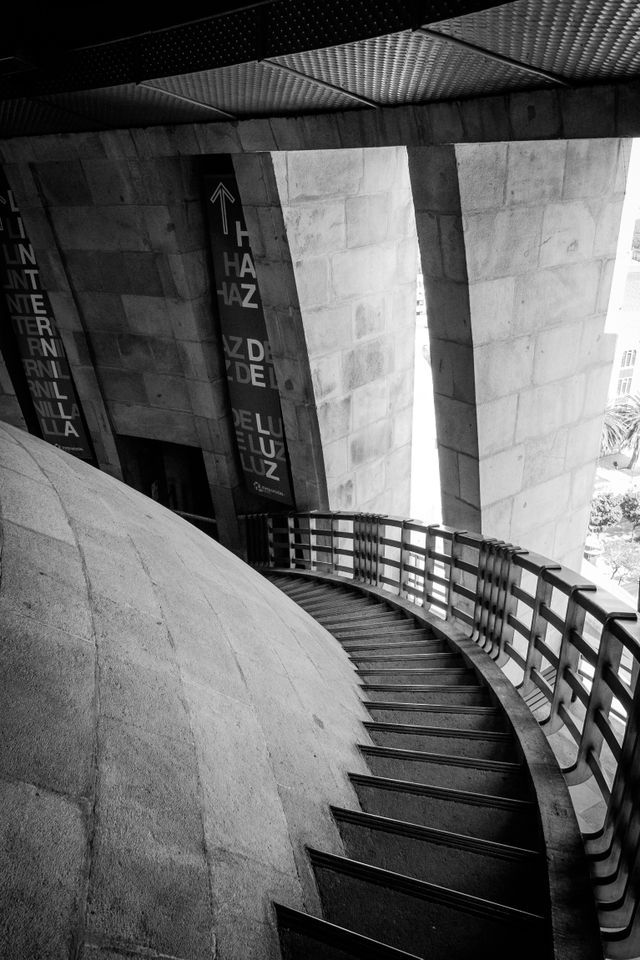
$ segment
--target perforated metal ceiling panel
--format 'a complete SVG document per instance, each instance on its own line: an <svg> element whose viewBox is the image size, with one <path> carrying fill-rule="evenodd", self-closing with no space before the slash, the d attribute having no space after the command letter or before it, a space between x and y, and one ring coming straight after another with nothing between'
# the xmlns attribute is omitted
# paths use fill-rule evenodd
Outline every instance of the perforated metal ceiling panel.
<svg viewBox="0 0 640 960"><path fill-rule="evenodd" d="M544 85L544 81L534 80L516 69L418 34L407 31L402 33L342 46L279 58L279 61L300 71L383 104L411 103L477 94Z"/></svg>
<svg viewBox="0 0 640 960"><path fill-rule="evenodd" d="M107 127L181 123L199 121L206 122L212 119L211 112L205 108L183 103L147 87L132 84L116 87L62 94L46 98L46 102L54 106Z"/></svg>
<svg viewBox="0 0 640 960"><path fill-rule="evenodd" d="M309 114L379 105L427 102L548 86L551 82L580 83L620 80L640 75L640 0L519 0L501 5L492 0L258 0L252 5L181 24L128 36L126 17L121 17L122 34L104 27L90 36L126 37L92 46L79 47L82 29L73 34L74 49L60 49L63 33L59 28L50 51L33 60L33 70L0 77L0 136L207 121L275 115ZM194 5L184 0L186 20ZM42 23L36 40L42 44Z"/></svg>
<svg viewBox="0 0 640 960"><path fill-rule="evenodd" d="M307 112L353 108L354 102L340 93L328 90L308 80L296 77L265 64L247 63L237 66L151 81L154 85L197 101L209 104L234 116L253 116Z"/></svg>
<svg viewBox="0 0 640 960"><path fill-rule="evenodd" d="M79 130L95 130L100 129L101 125L98 121L92 121L40 101L20 99L22 100L6 100L0 103L0 138L40 134L73 132Z"/></svg>
<svg viewBox="0 0 640 960"><path fill-rule="evenodd" d="M432 24L430 28L571 79L607 79L636 75L640 70L640 3L636 0L518 0L492 9Z"/></svg>

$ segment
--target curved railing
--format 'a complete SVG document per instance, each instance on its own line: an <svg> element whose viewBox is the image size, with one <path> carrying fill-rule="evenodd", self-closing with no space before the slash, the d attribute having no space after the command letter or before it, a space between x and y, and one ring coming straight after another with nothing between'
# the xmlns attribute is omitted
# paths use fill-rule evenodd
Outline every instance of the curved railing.
<svg viewBox="0 0 640 960"><path fill-rule="evenodd" d="M476 642L497 662L530 706L548 735L558 734L565 763L563 771L570 787L586 784L594 793L589 816L596 829L583 833L590 862L606 955L611 958L640 957L640 698L640 625L635 611L567 567L513 545L440 525L426 526L416 521L370 514L313 512L284 515L261 514L245 517L248 559L253 565L321 571L383 588L465 627Z"/></svg>

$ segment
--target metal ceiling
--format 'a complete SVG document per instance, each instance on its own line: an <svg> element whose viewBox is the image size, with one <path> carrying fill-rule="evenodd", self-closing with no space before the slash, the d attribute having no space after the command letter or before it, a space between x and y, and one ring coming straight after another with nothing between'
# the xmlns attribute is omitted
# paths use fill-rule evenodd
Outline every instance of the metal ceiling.
<svg viewBox="0 0 640 960"><path fill-rule="evenodd" d="M516 0L505 5L479 0L266 0L206 17L192 4L182 11L185 22L173 27L152 19L144 31L140 12L128 25L126 20L70 30L67 42L58 18L48 50L43 54L42 36L45 25L39 21L34 41L26 30L0 49L0 137L113 128L315 113L471 97L513 90L623 80L640 74L640 3L636 0Z"/></svg>

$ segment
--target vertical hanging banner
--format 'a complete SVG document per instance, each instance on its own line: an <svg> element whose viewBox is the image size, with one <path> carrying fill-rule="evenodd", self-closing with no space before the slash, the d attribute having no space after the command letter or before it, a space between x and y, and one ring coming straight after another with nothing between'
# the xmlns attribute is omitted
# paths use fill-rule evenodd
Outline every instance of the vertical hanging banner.
<svg viewBox="0 0 640 960"><path fill-rule="evenodd" d="M84 425L63 344L60 338L46 290L42 287L34 249L28 239L20 213L4 174L0 170L0 273L6 310L17 351L31 396L32 404L43 439L84 460L93 461L93 451Z"/></svg>
<svg viewBox="0 0 640 960"><path fill-rule="evenodd" d="M293 506L293 500L279 394L252 254L235 177L227 173L220 176L207 174L205 182L211 249L228 385L237 445L246 482L256 494Z"/></svg>

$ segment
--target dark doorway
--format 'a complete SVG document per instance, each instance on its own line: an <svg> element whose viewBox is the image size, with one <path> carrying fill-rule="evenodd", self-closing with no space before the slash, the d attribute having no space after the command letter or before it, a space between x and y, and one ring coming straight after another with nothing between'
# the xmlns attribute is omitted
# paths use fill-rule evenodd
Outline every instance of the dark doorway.
<svg viewBox="0 0 640 960"><path fill-rule="evenodd" d="M161 504L179 513L214 519L214 512L201 449L163 441L126 436L117 436L117 443L125 482Z"/></svg>

